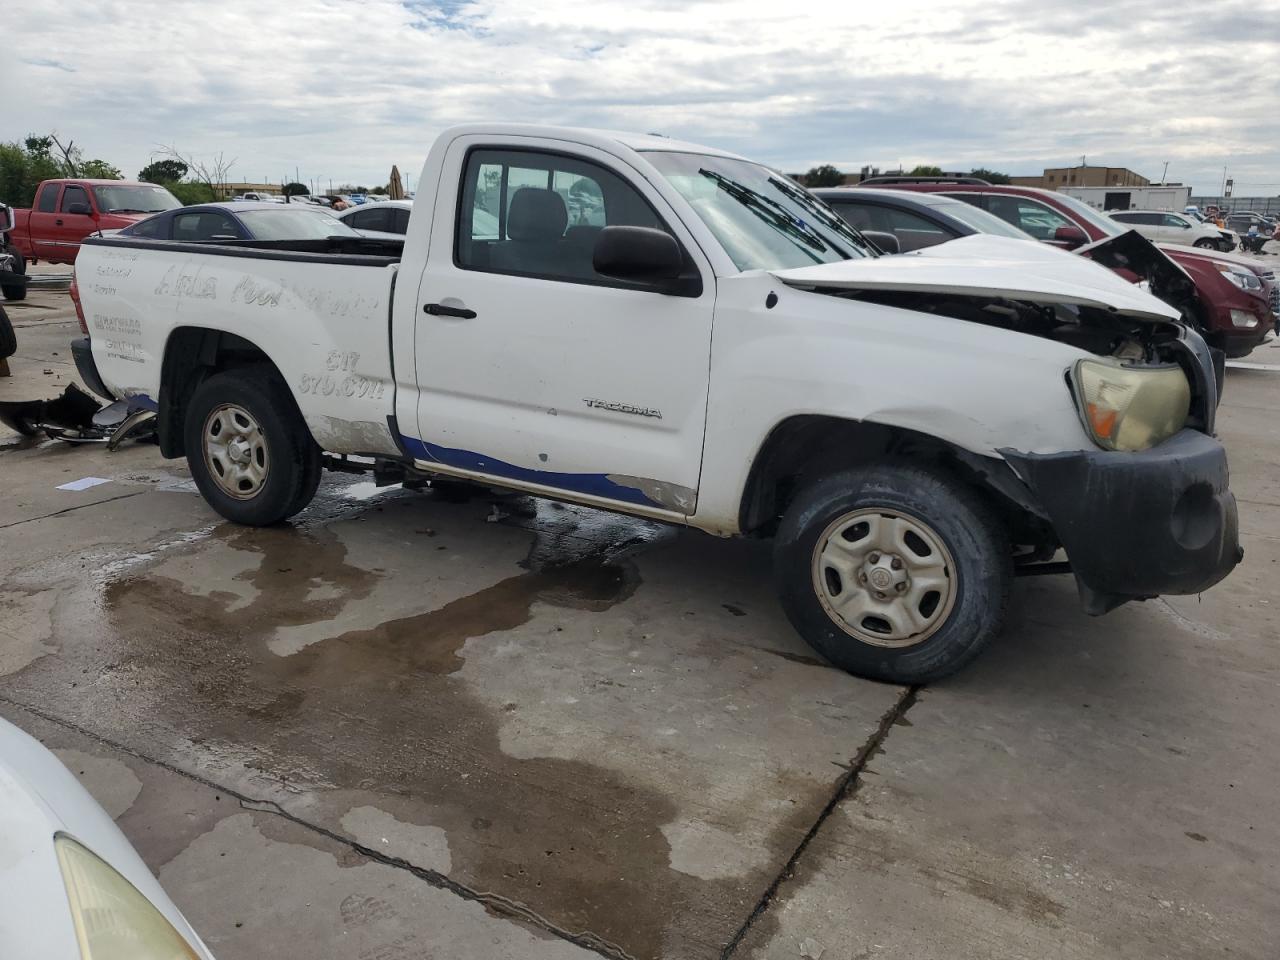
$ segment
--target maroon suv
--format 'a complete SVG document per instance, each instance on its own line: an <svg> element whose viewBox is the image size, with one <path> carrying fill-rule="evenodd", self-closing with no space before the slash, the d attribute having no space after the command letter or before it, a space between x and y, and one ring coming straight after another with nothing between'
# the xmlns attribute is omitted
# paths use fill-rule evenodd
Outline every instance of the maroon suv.
<svg viewBox="0 0 1280 960"><path fill-rule="evenodd" d="M1202 331L1208 341L1231 357L1246 356L1280 321L1280 289L1273 269L1240 256L1171 244L1155 245L1076 198L1043 189L993 184L972 180L930 180L884 177L865 181L861 185L946 194L988 211L1046 243L1085 254L1133 280L1148 279L1152 292L1182 311L1184 317Z"/></svg>

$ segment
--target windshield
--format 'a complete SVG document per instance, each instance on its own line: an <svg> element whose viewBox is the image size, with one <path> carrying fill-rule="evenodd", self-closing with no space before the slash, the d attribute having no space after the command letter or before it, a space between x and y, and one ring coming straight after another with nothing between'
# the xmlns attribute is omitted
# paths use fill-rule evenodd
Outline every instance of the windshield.
<svg viewBox="0 0 1280 960"><path fill-rule="evenodd" d="M1129 231L1124 226L1091 207L1079 199L1063 194L1055 194L1054 199L1065 207L1079 220L1083 220L1092 225L1107 236L1118 236Z"/></svg>
<svg viewBox="0 0 1280 960"><path fill-rule="evenodd" d="M168 190L160 186L148 184L139 185L99 185L92 188L100 211L108 213L154 213L178 208L182 205Z"/></svg>
<svg viewBox="0 0 1280 960"><path fill-rule="evenodd" d="M739 270L773 270L875 256L868 244L828 206L783 176L752 162L703 155L667 152L647 152L647 158L695 210Z"/></svg>
<svg viewBox="0 0 1280 960"><path fill-rule="evenodd" d="M235 211L238 217L249 230L254 240L288 240L321 239L333 236L346 237L359 237L358 233L326 212L283 206L277 210Z"/></svg>
<svg viewBox="0 0 1280 960"><path fill-rule="evenodd" d="M947 215L971 227L980 233L1017 239L1036 240L1031 235L989 212L959 200L951 201L944 202L935 202L931 204Z"/></svg>

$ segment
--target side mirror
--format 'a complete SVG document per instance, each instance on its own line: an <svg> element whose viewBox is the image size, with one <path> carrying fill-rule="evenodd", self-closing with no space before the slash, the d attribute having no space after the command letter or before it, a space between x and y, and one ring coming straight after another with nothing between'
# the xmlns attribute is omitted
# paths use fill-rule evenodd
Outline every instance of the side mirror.
<svg viewBox="0 0 1280 960"><path fill-rule="evenodd" d="M861 235L875 246L883 254L898 254L902 251L899 239L895 234L889 232L861 230Z"/></svg>
<svg viewBox="0 0 1280 960"><path fill-rule="evenodd" d="M12 231L15 225L15 218L12 209L6 205L0 203L0 233L6 233Z"/></svg>
<svg viewBox="0 0 1280 960"><path fill-rule="evenodd" d="M69 214L80 215L90 215L92 211L88 203L81 202L73 202L68 204L66 212Z"/></svg>
<svg viewBox="0 0 1280 960"><path fill-rule="evenodd" d="M683 257L678 243L670 234L658 229L633 226L606 226L601 231L593 248L593 268L600 274L619 279L660 284L664 281L673 281L680 277L683 267Z"/></svg>
<svg viewBox="0 0 1280 960"><path fill-rule="evenodd" d="M1081 246L1089 242L1088 236L1081 228L1071 225L1057 227L1053 235L1053 241L1063 245L1069 249Z"/></svg>

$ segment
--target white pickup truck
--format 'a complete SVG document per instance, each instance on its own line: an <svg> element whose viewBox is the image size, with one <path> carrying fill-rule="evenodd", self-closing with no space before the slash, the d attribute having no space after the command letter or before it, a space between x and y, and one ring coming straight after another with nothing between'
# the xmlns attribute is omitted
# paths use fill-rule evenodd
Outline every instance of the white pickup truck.
<svg viewBox="0 0 1280 960"><path fill-rule="evenodd" d="M201 492L220 514L241 524L275 524L306 507L334 454L373 457L382 476L459 478L691 526L719 536L772 536L781 601L798 632L833 663L860 675L915 684L955 671L1000 629L1014 572L1074 572L1086 610L1099 614L1129 599L1201 591L1225 577L1241 557L1224 450L1212 436L1221 373L1203 342L1164 302L1090 261L1021 240L974 236L908 255L884 256L817 199L770 169L724 152L662 138L527 125L471 125L446 130L430 150L403 249L360 240L181 243L147 239L145 228L85 241L75 268L84 338L73 345L82 377L101 394L158 410L162 453L186 457Z"/></svg>

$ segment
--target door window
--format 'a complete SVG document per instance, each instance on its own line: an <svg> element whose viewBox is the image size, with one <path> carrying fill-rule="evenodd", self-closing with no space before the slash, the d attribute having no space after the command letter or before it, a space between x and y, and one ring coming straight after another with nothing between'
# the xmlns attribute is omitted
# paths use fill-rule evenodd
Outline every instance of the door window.
<svg viewBox="0 0 1280 960"><path fill-rule="evenodd" d="M1068 226L1076 226L1073 222L1046 205L1028 198L1004 196L989 196L988 201L988 210L1006 221L1013 224L1039 240L1052 240L1058 228Z"/></svg>
<svg viewBox="0 0 1280 960"><path fill-rule="evenodd" d="M604 226L628 225L667 229L643 197L624 179L596 163L558 154L478 148L470 153L463 176L461 214L457 228L455 257L458 267L575 282L591 282L622 286L627 284L596 274L592 262L595 241Z"/></svg>
<svg viewBox="0 0 1280 960"><path fill-rule="evenodd" d="M60 186L59 184L46 184L41 190L38 202L37 208L39 212L51 213L56 210L57 199Z"/></svg>
<svg viewBox="0 0 1280 960"><path fill-rule="evenodd" d="M356 229L386 232L390 232L391 210L383 207L376 207L372 209L363 209L349 217L345 218L345 222L350 226Z"/></svg>
<svg viewBox="0 0 1280 960"><path fill-rule="evenodd" d="M87 192L84 188L77 185L67 185L63 191L61 203L59 207L59 212L68 213L72 204L82 204L86 207L89 207L89 198Z"/></svg>
<svg viewBox="0 0 1280 960"><path fill-rule="evenodd" d="M408 229L409 218L411 211L408 209L398 208L393 210L394 217L390 231L399 234L406 234Z"/></svg>
<svg viewBox="0 0 1280 960"><path fill-rule="evenodd" d="M224 214L213 212L199 212L178 215L173 218L173 239L177 241L194 242L231 238L238 238L240 233L233 221Z"/></svg>
<svg viewBox="0 0 1280 960"><path fill-rule="evenodd" d="M1170 214L1162 214L1162 226L1177 229L1189 229L1190 225L1187 221L1180 217Z"/></svg>
<svg viewBox="0 0 1280 960"><path fill-rule="evenodd" d="M920 215L902 209L871 204L853 204L845 202L833 204L838 213L858 229L892 233L898 240L901 253L940 244L954 238L953 234Z"/></svg>
<svg viewBox="0 0 1280 960"><path fill-rule="evenodd" d="M168 217L152 217L138 223L129 230L132 235L152 239L168 239L167 227L170 221Z"/></svg>

